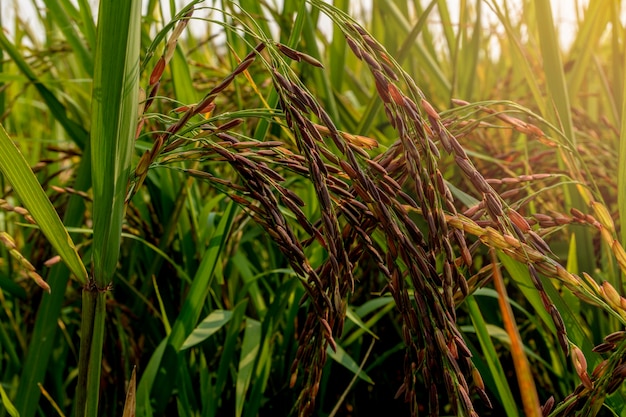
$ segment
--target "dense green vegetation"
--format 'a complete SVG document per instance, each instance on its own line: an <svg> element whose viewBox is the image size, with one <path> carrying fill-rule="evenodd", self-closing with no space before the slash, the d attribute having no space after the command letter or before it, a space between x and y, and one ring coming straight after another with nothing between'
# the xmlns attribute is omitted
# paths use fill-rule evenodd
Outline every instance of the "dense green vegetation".
<svg viewBox="0 0 626 417"><path fill-rule="evenodd" d="M350 17L350 1L228 2L102 1L96 14L87 0L44 0L34 19L1 22L16 29L0 33L0 199L0 373L1 415L20 416L271 416L468 415L519 416L626 415L626 332L625 272L626 162L626 24L620 2L592 0L578 16L572 45L562 46L549 1L462 1L454 13L446 1L376 0L358 16Z"/></svg>

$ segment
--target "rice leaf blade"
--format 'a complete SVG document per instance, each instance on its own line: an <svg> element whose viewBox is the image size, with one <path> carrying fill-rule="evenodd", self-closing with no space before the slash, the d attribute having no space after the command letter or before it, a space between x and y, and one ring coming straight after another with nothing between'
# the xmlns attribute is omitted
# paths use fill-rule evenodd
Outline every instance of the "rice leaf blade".
<svg viewBox="0 0 626 417"><path fill-rule="evenodd" d="M88 278L86 270L71 238L53 206L21 153L9 137L1 123L0 126L0 169L2 173L8 180L24 205L29 211L50 243L76 277L82 283L86 283Z"/></svg>
<svg viewBox="0 0 626 417"><path fill-rule="evenodd" d="M218 331L232 319L232 311L224 310L214 310L192 331L183 344L180 349L183 350L191 348L204 341Z"/></svg>
<svg viewBox="0 0 626 417"><path fill-rule="evenodd" d="M361 369L358 363L338 344L336 346L336 351L333 351L329 346L327 349L327 354L335 361L350 371L364 381L370 384L374 384L374 381L369 377L365 371Z"/></svg>
<svg viewBox="0 0 626 417"><path fill-rule="evenodd" d="M7 413L12 417L20 417L20 415L2 386L0 384L0 397L2 401L2 403Z"/></svg>
<svg viewBox="0 0 626 417"><path fill-rule="evenodd" d="M93 247L94 279L99 286L103 287L109 283L116 268L121 239L121 228L125 210L125 201L136 129L139 85L140 9L140 1L103 3L99 15L101 28L98 33L98 47L96 53L96 64L94 78L94 91L92 115L93 122L91 131L92 161L94 242Z"/></svg>
<svg viewBox="0 0 626 417"><path fill-rule="evenodd" d="M261 339L261 333L262 327L259 321L247 318L246 321L236 381L235 402L236 400L235 413L236 417L241 417L246 399L246 395L250 384L255 363L257 362Z"/></svg>
<svg viewBox="0 0 626 417"><path fill-rule="evenodd" d="M489 333L487 324L484 319L477 302L473 295L469 295L465 302L468 306L469 314L479 340L480 345L484 353L485 360L489 369L499 396L499 399L506 412L506 415L513 417L519 416L517 405L511 392L507 377L498 358L498 356Z"/></svg>

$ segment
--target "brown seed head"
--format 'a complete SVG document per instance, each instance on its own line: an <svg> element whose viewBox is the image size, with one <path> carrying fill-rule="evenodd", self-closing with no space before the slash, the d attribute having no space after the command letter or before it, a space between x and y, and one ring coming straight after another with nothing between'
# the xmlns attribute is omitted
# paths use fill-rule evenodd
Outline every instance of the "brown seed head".
<svg viewBox="0 0 626 417"><path fill-rule="evenodd" d="M604 342L595 346L592 350L593 352L598 353L606 353L611 351L615 349L616 346L615 343L608 342Z"/></svg>
<svg viewBox="0 0 626 417"><path fill-rule="evenodd" d="M514 210L509 208L507 212L509 218L522 232L526 232L530 230L530 226L525 218L518 213L518 212Z"/></svg>
<svg viewBox="0 0 626 417"><path fill-rule="evenodd" d="M585 357L582 351L577 346L572 344L571 347L571 354L573 366L575 370L579 376L584 386L589 389L593 389L593 384L587 372L587 362Z"/></svg>
<svg viewBox="0 0 626 417"><path fill-rule="evenodd" d="M621 308L621 297L615 289L608 281L604 281L601 286L601 290L607 300L614 307Z"/></svg>
<svg viewBox="0 0 626 417"><path fill-rule="evenodd" d="M554 396L552 396L541 406L542 416L547 417L550 413L555 405L555 401Z"/></svg>
<svg viewBox="0 0 626 417"><path fill-rule="evenodd" d="M151 86L155 84L161 77L163 73L165 66L165 59L162 57L160 57L151 74L149 80L149 82Z"/></svg>
<svg viewBox="0 0 626 417"><path fill-rule="evenodd" d="M607 342L614 343L618 343L625 339L626 337L626 331L617 331L605 336L604 340Z"/></svg>

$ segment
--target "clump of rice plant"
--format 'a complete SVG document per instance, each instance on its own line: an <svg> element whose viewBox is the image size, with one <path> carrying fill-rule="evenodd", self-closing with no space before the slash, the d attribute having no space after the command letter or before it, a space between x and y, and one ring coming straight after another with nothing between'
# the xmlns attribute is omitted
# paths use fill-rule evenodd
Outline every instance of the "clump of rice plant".
<svg viewBox="0 0 626 417"><path fill-rule="evenodd" d="M476 98L461 64L480 62L480 44L464 51L454 49L471 38L466 27L443 31L450 56L423 42L433 38L427 23L435 6L444 25L450 17L444 4L413 7L422 14L411 28L403 17L411 13L394 4L382 9L406 32L399 47L390 28L356 21L344 11L317 0L279 6L224 2L220 10L196 0L179 11L166 26L155 24L160 2L150 2L143 23L129 22L129 34L142 34L140 58L135 44L125 56L127 83L105 92L107 62L87 9L71 6L80 31L64 26L61 11L51 9L55 23L71 46L75 76L94 77L93 96L76 86L77 100L96 100L92 124L77 103L39 81L64 70L56 55L39 76L5 36L0 40L16 65L11 70L38 86L31 99L41 101L67 140L39 151L56 157L31 161L65 220L53 224L79 241L56 239L31 198L22 196L19 182L4 186L2 206L14 234L0 233L10 267L49 291L38 310L15 307L15 300L35 297L30 284L28 294L0 280L4 310L35 318L35 326L11 320L16 343L7 343L10 395L22 416L77 407L81 415L132 413L139 415L315 415L347 411L388 388L411 415L597 415L603 406L621 410L626 309L620 274L626 271L626 257L615 221L617 208L608 171L616 170L611 146L591 139L574 141L572 116L567 105L539 103L539 85L529 86L538 104L504 101L520 76L511 69L498 101ZM29 227L16 220L16 214L39 226L79 279L75 284L61 265L46 280L37 273L39 261L49 256L28 243ZM187 32L194 19L223 27L226 44ZM319 36L314 26L320 12L334 22L332 37ZM8 100L8 125L19 132L18 102ZM557 72L546 75L545 87L564 100ZM498 4L489 4L505 25L512 41L516 30ZM107 108L124 86L133 90L129 101ZM125 382L136 365L139 382L126 396ZM352 378L342 394L333 392L346 372ZM543 60L549 61L549 34L542 33ZM374 373L393 381L391 389L370 378ZM113 127L124 134L110 135L111 113L119 116ZM603 261L590 263L584 250L592 250ZM359 385L372 384L368 395L356 394ZM103 25L98 36L117 40ZM482 8L475 4L477 32ZM590 137L595 127L580 126ZM606 162L603 168L594 163L594 156ZM24 339L42 342L30 348ZM64 338L55 336L58 321ZM274 18L280 34L266 20ZM385 352L383 342L397 347Z"/></svg>

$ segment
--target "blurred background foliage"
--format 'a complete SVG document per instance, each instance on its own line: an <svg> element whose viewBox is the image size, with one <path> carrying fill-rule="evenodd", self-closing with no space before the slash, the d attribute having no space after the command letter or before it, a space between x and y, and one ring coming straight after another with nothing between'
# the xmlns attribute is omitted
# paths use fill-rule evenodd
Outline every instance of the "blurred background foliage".
<svg viewBox="0 0 626 417"><path fill-rule="evenodd" d="M341 416L430 414L529 415L555 415L624 415L624 402L626 301L623 287L626 202L625 7L621 1L513 1L375 0L371 2L271 1L195 1L193 15L185 2L145 0L140 25L140 111L118 264L107 301L102 365L100 415L121 415L132 368L138 368L137 416L298 415ZM319 146L333 178L347 181L358 196L358 183L341 163L343 143L361 158L358 163L374 178L378 163L415 199L419 199L413 168L393 167L392 156L403 160L396 112L400 107L392 74L400 74L399 88L419 106L419 130L439 150L418 152L430 179L438 171L446 185L437 190L436 223L461 232L452 240L454 258L432 248L432 269L442 277L452 264L454 283L449 290L453 306L446 316L457 330L444 329L447 348L458 358L463 347L472 353L466 369L440 368L459 387L464 374L472 390L461 389L473 406L443 379L429 379L419 362L421 343L438 343L435 336L406 335L406 318L381 263L364 248L354 271L354 290L340 287L344 317L330 324L331 334L315 333L316 365L305 361L306 327L316 306L315 294L273 225L263 222L275 215L252 192L265 181L283 194L275 207L289 225L289 239L303 243L303 253L310 268L323 270L333 256L284 199L302 202L301 214L329 240L332 236L321 191L331 180L316 182L311 156L302 145L303 125L293 84L301 85L320 110L311 117L325 144ZM86 0L34 0L29 6L14 1L17 13L8 14L4 0L0 41L0 122L26 158L72 236L89 271L93 247L91 169L88 160L96 37L96 8ZM0 230L6 234L0 265L0 377L5 415L73 415L80 337L81 287L61 264L47 266L55 253L27 216L7 179L2 179ZM393 253L393 242L377 222L367 229L367 212L376 205L364 203L358 219L380 253ZM429 243L438 241L421 200L415 205L398 198ZM413 304L421 296L407 261L397 268ZM28 262L48 282L53 292L46 294L28 276ZM439 131L448 132L462 151L448 149ZM432 301L448 297L443 279ZM558 8L573 10L566 23L558 20ZM257 165L261 162L278 169L280 179ZM367 45L375 62L358 55ZM413 353L407 340L424 338ZM321 114L327 114L340 134L329 127ZM254 162L255 170L245 171L243 159ZM353 227L357 222L341 220L338 226ZM300 374L293 373L295 359L300 359ZM351 16L366 30L355 30ZM335 193L331 206L341 212ZM260 42L268 49L253 52Z"/></svg>

